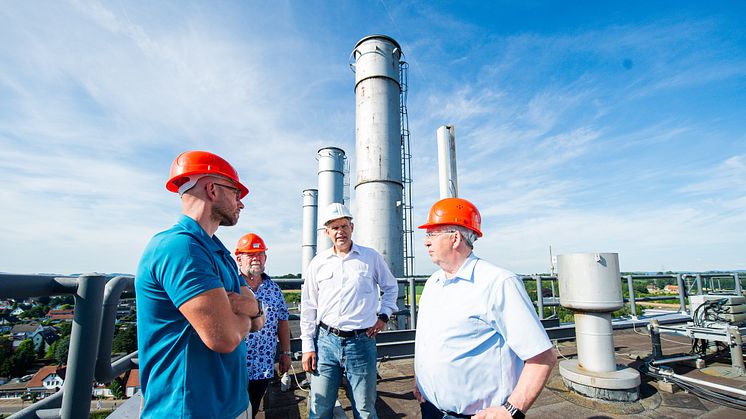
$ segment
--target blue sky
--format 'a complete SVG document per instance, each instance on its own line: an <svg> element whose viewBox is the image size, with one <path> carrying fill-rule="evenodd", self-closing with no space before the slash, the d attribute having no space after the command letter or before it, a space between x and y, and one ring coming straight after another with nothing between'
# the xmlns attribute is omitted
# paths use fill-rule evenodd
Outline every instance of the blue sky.
<svg viewBox="0 0 746 419"><path fill-rule="evenodd" d="M415 224L425 220L430 205L438 198L435 134L439 125L455 125L460 194L481 208L485 236L476 243L476 254L520 273L548 272L550 244L555 254L599 251L619 253L622 271L746 269L746 26L746 6L741 2L593 2L281 1L159 2L137 1L39 1L9 3L0 9L0 215L0 271L20 273L134 272L140 253L153 234L172 225L181 209L178 198L163 188L173 157L187 149L207 149L229 158L251 190L238 226L217 232L230 249L244 232L257 231L269 245L268 270L275 275L300 272L301 190L316 187L317 149L331 145L347 150L354 174L354 76L347 64L356 41L370 34L386 34L398 40L410 65L408 105L413 153L413 194ZM416 272L429 275L434 269L416 232Z"/></svg>

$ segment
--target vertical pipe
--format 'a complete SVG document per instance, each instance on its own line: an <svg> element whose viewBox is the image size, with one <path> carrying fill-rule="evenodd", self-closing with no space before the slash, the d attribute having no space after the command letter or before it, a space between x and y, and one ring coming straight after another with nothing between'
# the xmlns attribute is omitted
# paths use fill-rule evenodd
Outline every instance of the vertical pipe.
<svg viewBox="0 0 746 419"><path fill-rule="evenodd" d="M303 204L302 245L302 259L301 276L305 278L307 266L316 254L317 238L318 200L318 189L307 189L302 192Z"/></svg>
<svg viewBox="0 0 746 419"><path fill-rule="evenodd" d="M729 342L732 366L740 376L746 372L744 364L742 345L743 343L739 328L736 326L729 326L727 330L730 338Z"/></svg>
<svg viewBox="0 0 746 419"><path fill-rule="evenodd" d="M743 294L742 291L742 289L740 281L739 273L734 273L734 279L735 293L740 296Z"/></svg>
<svg viewBox="0 0 746 419"><path fill-rule="evenodd" d="M593 313L576 311L574 315L576 324L576 340L579 365L588 370L594 372L607 372L616 371L616 362L614 354L613 332L611 320L611 313Z"/></svg>
<svg viewBox="0 0 746 419"><path fill-rule="evenodd" d="M439 181L440 199L452 197L458 197L457 170L456 159L455 136L455 130L453 126L443 125L437 129L436 137L438 154Z"/></svg>
<svg viewBox="0 0 746 419"><path fill-rule="evenodd" d="M685 289L684 282L683 278L681 274L677 274L676 276L679 289L680 310L679 310L681 314L686 314L686 306Z"/></svg>
<svg viewBox="0 0 746 419"><path fill-rule="evenodd" d="M653 359L659 359L663 357L661 341L660 336L659 324L658 320L651 320L648 326L650 333L652 345L652 355Z"/></svg>
<svg viewBox="0 0 746 419"><path fill-rule="evenodd" d="M89 416L94 368L100 335L102 318L102 303L106 280L104 276L96 274L79 276L79 284L75 297L75 308L68 355L67 373L64 385L64 393L60 415L62 419L77 418L88 418Z"/></svg>
<svg viewBox="0 0 746 419"><path fill-rule="evenodd" d="M321 219L326 208L332 203L344 203L344 162L346 157L344 150L336 147L326 147L318 151L319 168L318 175L318 212L316 253L319 253L333 246L330 240L326 235L324 227Z"/></svg>
<svg viewBox="0 0 746 419"><path fill-rule="evenodd" d="M702 279L700 274L696 274L696 278L697 292L698 295L702 295L703 293L702 283Z"/></svg>
<svg viewBox="0 0 746 419"><path fill-rule="evenodd" d="M397 42L388 36L373 35L364 38L357 43L352 54L354 60L356 113L356 218L355 229L356 241L362 245L374 248L381 254L395 277L404 277L402 147L400 108L400 76L399 65L402 53L401 48ZM399 285L398 309L404 308L404 286Z"/></svg>
<svg viewBox="0 0 746 419"><path fill-rule="evenodd" d="M542 287L542 279L540 275L537 275L534 277L536 282L537 302L537 307L538 315L540 319L545 319L544 312L543 296Z"/></svg>
<svg viewBox="0 0 746 419"><path fill-rule="evenodd" d="M626 276L629 294L629 302L631 315L633 320L637 320L636 304L635 299L634 292L633 279L631 275Z"/></svg>

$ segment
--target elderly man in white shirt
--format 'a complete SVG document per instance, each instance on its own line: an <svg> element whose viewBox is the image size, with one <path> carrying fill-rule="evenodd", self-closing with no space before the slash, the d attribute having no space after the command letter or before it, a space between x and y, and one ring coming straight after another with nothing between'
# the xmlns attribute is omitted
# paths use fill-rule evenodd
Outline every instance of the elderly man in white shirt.
<svg viewBox="0 0 746 419"><path fill-rule="evenodd" d="M474 241L481 236L481 217L476 207L469 201L458 198L446 198L435 203L430 211L428 222L419 228L426 229L425 245L433 262L441 268L428 279L420 299L415 349L415 395L420 402L423 419L446 418L522 418L540 393L556 361L556 355L520 279L513 273L478 258L472 251Z"/></svg>
<svg viewBox="0 0 746 419"><path fill-rule="evenodd" d="M377 418L375 407L376 393L376 356L375 335L385 328L390 315L396 310L397 283L380 254L373 249L353 244L351 238L354 227L351 213L343 204L333 203L326 208L324 219L326 233L333 242L333 247L317 255L308 265L301 297L301 336L303 356L302 362L304 370L310 375L309 419L322 418L331 418L341 380L341 371L345 371L349 385L354 418Z"/></svg>

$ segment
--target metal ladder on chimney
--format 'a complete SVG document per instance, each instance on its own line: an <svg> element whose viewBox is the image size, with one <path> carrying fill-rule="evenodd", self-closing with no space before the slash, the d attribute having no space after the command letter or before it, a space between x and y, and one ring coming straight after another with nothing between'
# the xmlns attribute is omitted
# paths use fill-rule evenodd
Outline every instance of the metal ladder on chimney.
<svg viewBox="0 0 746 419"><path fill-rule="evenodd" d="M401 134L402 175L403 189L403 205L402 203L403 224L404 276L409 278L414 276L414 260L412 206L412 186L410 136L408 120L407 101L407 95L408 87L407 83L408 69L408 63L405 61L400 61L399 65L400 73L400 112Z"/></svg>

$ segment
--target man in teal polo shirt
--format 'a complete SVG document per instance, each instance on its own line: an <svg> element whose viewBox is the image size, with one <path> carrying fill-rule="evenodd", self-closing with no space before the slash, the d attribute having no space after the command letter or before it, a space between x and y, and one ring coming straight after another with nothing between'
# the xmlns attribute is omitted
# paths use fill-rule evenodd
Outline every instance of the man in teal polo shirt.
<svg viewBox="0 0 746 419"><path fill-rule="evenodd" d="M146 248L139 264L135 284L136 292L140 377L143 399L141 417L222 418L250 418L251 412L246 391L247 379L245 372L246 346L241 343L249 331L261 329L264 313L242 278L230 253L214 234L219 226L236 225L242 206L241 200L249 191L240 183L237 172L227 161L211 153L200 151L189 151L179 155L172 165L167 189L181 195L183 214L173 227L154 236Z"/></svg>

